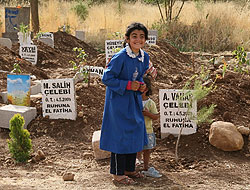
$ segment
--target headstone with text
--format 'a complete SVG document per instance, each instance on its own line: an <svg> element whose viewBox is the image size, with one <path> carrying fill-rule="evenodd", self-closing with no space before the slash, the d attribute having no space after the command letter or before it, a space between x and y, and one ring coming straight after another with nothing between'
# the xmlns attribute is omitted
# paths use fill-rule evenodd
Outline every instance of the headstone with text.
<svg viewBox="0 0 250 190"><path fill-rule="evenodd" d="M53 48L54 48L54 37L53 33L47 32L46 33L42 33L39 37L38 40L44 43Z"/></svg>
<svg viewBox="0 0 250 190"><path fill-rule="evenodd" d="M185 135L196 133L197 124L196 124L195 120L197 113L197 101L195 100L189 101L192 99L192 95L186 91L174 89L161 89L159 90L160 114L161 134L171 134L178 135L181 128L183 125L183 129L182 134ZM192 117L189 116L192 115Z"/></svg>
<svg viewBox="0 0 250 190"><path fill-rule="evenodd" d="M19 48L19 54L21 57L22 58L30 62L34 65L36 65L37 61L37 46L35 45L21 45Z"/></svg>
<svg viewBox="0 0 250 190"><path fill-rule="evenodd" d="M75 92L74 79L70 78L66 79L56 79L42 80L41 86L42 98L42 103L43 117L47 116L51 119L67 119L76 120L77 112L76 114L76 109Z"/></svg>
<svg viewBox="0 0 250 190"><path fill-rule="evenodd" d="M116 52L119 49L117 48L122 49L123 47L123 42L125 41L121 40L106 40L105 43L105 47L106 59L106 63L110 62L109 61Z"/></svg>
<svg viewBox="0 0 250 190"><path fill-rule="evenodd" d="M156 43L158 36L158 31L156 30L149 30L148 33L148 40L145 42L149 45L156 45Z"/></svg>
<svg viewBox="0 0 250 190"><path fill-rule="evenodd" d="M15 28L18 28L19 30L19 26L23 23L25 25L29 25L30 21L30 7L23 7L19 8L15 7L5 7L5 32L2 36L5 38L10 38L12 41L17 42L18 40L17 33L19 31Z"/></svg>

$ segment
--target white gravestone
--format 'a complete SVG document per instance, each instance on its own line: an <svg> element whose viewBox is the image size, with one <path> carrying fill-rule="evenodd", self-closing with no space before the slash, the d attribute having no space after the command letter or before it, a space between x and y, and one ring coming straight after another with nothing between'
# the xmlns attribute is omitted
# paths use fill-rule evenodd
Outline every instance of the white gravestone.
<svg viewBox="0 0 250 190"><path fill-rule="evenodd" d="M10 49L12 48L12 41L8 38L0 38L0 45L6 47Z"/></svg>
<svg viewBox="0 0 250 190"><path fill-rule="evenodd" d="M85 39L85 31L75 31L75 37L80 40L84 41Z"/></svg>
<svg viewBox="0 0 250 190"><path fill-rule="evenodd" d="M145 42L149 45L156 45L156 43L158 36L158 31L156 30L148 30L148 37L149 39Z"/></svg>
<svg viewBox="0 0 250 190"><path fill-rule="evenodd" d="M37 46L35 45L21 45L19 48L19 54L21 57L22 58L30 62L34 65L36 65L37 61Z"/></svg>
<svg viewBox="0 0 250 190"><path fill-rule="evenodd" d="M51 119L67 119L76 120L76 115L77 117L76 110L75 91L74 80L70 78L71 79L58 79L42 80L41 86L42 98L42 103L43 117L47 116Z"/></svg>
<svg viewBox="0 0 250 190"><path fill-rule="evenodd" d="M53 48L54 48L54 38L53 33L45 32L47 33L43 33L39 36L38 40L44 43Z"/></svg>
<svg viewBox="0 0 250 190"><path fill-rule="evenodd" d="M121 49L123 48L123 42L125 41L121 40L106 40L105 43L105 47L106 59L106 63L108 63L110 59L116 52L116 51L118 48Z"/></svg>
<svg viewBox="0 0 250 190"><path fill-rule="evenodd" d="M156 45L157 37L158 36L154 36L150 35L149 37L148 35L148 40L145 42L149 45Z"/></svg>
<svg viewBox="0 0 250 190"><path fill-rule="evenodd" d="M192 97L191 94L187 95L185 94L187 91L171 89L172 90L165 89L161 89L159 90L160 108L160 118L161 130L161 134L171 134L178 135L181 128L183 126L182 134L185 135L196 133L196 130L197 126L195 120L197 113L197 101L193 100L191 105L190 106L190 101ZM186 116L187 112L192 113L192 116L194 117L190 117L190 118ZM181 100L179 100L180 98L181 96Z"/></svg>

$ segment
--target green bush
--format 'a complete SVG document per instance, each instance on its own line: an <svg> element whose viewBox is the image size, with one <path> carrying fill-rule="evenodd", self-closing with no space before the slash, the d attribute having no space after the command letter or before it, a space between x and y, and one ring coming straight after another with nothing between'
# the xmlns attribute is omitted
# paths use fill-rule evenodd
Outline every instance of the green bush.
<svg viewBox="0 0 250 190"><path fill-rule="evenodd" d="M9 150L13 158L18 162L25 162L30 158L30 154L32 150L32 145L30 137L30 133L25 129L23 128L25 121L23 117L19 114L16 114L11 118L10 123L10 131L11 131L9 135L11 139L9 141L8 139L8 144Z"/></svg>

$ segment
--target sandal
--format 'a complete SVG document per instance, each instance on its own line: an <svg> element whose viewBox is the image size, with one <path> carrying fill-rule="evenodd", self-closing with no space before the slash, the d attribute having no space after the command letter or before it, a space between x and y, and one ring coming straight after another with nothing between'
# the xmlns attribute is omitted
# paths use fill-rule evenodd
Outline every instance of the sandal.
<svg viewBox="0 0 250 190"><path fill-rule="evenodd" d="M135 171L129 174L124 174L126 175L130 178L144 178L144 174L140 172Z"/></svg>
<svg viewBox="0 0 250 190"><path fill-rule="evenodd" d="M137 184L137 182L127 176L125 176L125 177L119 180L115 179L113 179L113 183L121 184L126 185L132 185Z"/></svg>

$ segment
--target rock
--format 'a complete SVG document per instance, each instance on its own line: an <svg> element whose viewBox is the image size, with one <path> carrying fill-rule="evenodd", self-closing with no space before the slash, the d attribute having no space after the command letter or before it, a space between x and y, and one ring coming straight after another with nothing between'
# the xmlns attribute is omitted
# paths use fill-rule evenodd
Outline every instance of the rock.
<svg viewBox="0 0 250 190"><path fill-rule="evenodd" d="M224 112L223 116L223 120L226 122L230 122L231 120L231 114L230 113L226 111L227 112Z"/></svg>
<svg viewBox="0 0 250 190"><path fill-rule="evenodd" d="M248 136L250 133L250 129L247 127L242 126L238 126L237 129L242 135L244 135Z"/></svg>
<svg viewBox="0 0 250 190"><path fill-rule="evenodd" d="M35 153L34 157L32 159L33 162L37 162L41 160L44 160L46 158L42 150L38 150L37 153Z"/></svg>
<svg viewBox="0 0 250 190"><path fill-rule="evenodd" d="M243 138L241 134L237 129L235 125L229 122L218 121L211 124L209 136L209 142L215 147L224 151L234 151L241 150L244 144Z"/></svg>
<svg viewBox="0 0 250 190"><path fill-rule="evenodd" d="M63 176L63 180L66 181L74 181L74 177L75 175L71 173L65 173Z"/></svg>
<svg viewBox="0 0 250 190"><path fill-rule="evenodd" d="M98 160L109 158L111 154L110 153L110 152L102 150L101 150L99 146L100 146L100 142L101 130L97 130L99 131L95 131L93 134L92 139L92 148L94 152L94 155L97 161Z"/></svg>
<svg viewBox="0 0 250 190"><path fill-rule="evenodd" d="M83 112L81 110L78 114L78 117L83 117Z"/></svg>

